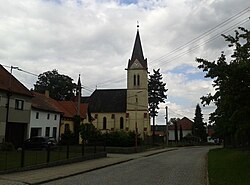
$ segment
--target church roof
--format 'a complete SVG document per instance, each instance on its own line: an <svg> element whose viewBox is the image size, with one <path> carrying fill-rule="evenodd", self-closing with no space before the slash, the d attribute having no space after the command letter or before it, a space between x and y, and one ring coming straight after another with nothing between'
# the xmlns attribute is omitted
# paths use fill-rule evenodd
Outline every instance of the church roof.
<svg viewBox="0 0 250 185"><path fill-rule="evenodd" d="M139 30L137 30L136 38L135 41L133 50L131 58L129 61L128 65L128 69L130 68L133 63L136 59L140 62L144 69L147 69L147 59L144 59L143 50L142 51L142 46L140 38Z"/></svg>
<svg viewBox="0 0 250 185"><path fill-rule="evenodd" d="M89 104L90 112L107 113L116 112L114 113L121 112L126 112L126 106L127 90L125 89L96 89L92 94L89 100Z"/></svg>

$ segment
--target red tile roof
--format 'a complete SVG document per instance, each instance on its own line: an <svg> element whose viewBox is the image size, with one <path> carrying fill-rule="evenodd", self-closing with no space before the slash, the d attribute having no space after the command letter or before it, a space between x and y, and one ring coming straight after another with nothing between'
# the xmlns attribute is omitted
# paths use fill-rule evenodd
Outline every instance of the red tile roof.
<svg viewBox="0 0 250 185"><path fill-rule="evenodd" d="M32 96L32 93L20 82L12 75L1 65L0 66L0 90L9 91L11 91L13 93L19 94L27 96Z"/></svg>
<svg viewBox="0 0 250 185"><path fill-rule="evenodd" d="M43 110L58 112L60 112L64 115L62 116L68 118L73 118L77 113L77 102L71 101L57 101L51 98L46 96L45 94L41 94L36 92L32 92L34 96L34 98L32 98L32 107ZM87 116L87 114L88 104L84 103L81 103L80 106L80 114L81 118L86 118Z"/></svg>
<svg viewBox="0 0 250 185"><path fill-rule="evenodd" d="M192 121L186 117L183 117L181 120L177 121L177 126L179 131L180 125L182 126L182 130L192 130L193 121ZM175 130L174 125L170 125L169 128L169 130L174 130L174 128Z"/></svg>
<svg viewBox="0 0 250 185"><path fill-rule="evenodd" d="M57 101L58 105L58 106L61 110L63 113L63 117L72 118L77 114L77 102L71 101ZM86 118L87 116L87 114L88 104L84 103L81 103L80 106L80 114L81 118Z"/></svg>

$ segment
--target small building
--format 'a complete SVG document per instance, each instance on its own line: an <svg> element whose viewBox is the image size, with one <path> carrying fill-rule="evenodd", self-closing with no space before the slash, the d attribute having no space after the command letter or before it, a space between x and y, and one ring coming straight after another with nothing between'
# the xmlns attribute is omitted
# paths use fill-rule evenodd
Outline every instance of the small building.
<svg viewBox="0 0 250 185"><path fill-rule="evenodd" d="M67 131L71 131L73 134L75 129L74 122L74 118L77 114L78 110L78 106L77 102L73 101L57 101L57 105L60 110L62 113L61 121L60 126L60 135L66 132ZM80 103L80 111L79 109L80 115L80 124L83 124L88 122L87 115L88 104L84 103Z"/></svg>
<svg viewBox="0 0 250 185"><path fill-rule="evenodd" d="M28 130L28 136L31 137L36 136L40 136L53 137L58 140L59 138L59 129L62 112L61 111L57 106L57 101L51 98L50 98L48 94L41 94L36 92L32 92L33 96L32 101L32 108L30 118L30 122Z"/></svg>
<svg viewBox="0 0 250 185"><path fill-rule="evenodd" d="M30 121L31 105L31 101L33 96L31 92L19 81L0 64L0 142L4 142L4 141L13 143L16 146L21 146L23 141L28 137L27 134L28 126ZM13 68L11 66L11 71Z"/></svg>
<svg viewBox="0 0 250 185"><path fill-rule="evenodd" d="M177 128L178 140L180 140L180 130L182 130L182 136L184 137L188 135L188 134L192 134L192 131L193 121L192 121L186 117L184 117L178 121L177 122ZM170 140L174 141L175 139L175 126L173 123L171 126L170 124L168 128L169 132L169 140L172 141Z"/></svg>

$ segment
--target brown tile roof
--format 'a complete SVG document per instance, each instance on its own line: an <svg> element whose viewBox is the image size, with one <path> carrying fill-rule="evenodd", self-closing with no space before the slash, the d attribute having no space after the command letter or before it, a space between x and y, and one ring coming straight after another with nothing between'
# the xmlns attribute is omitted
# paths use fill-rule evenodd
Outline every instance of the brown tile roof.
<svg viewBox="0 0 250 185"><path fill-rule="evenodd" d="M13 93L19 94L27 96L32 96L32 93L20 82L12 75L1 65L0 66L0 90L9 91L11 91Z"/></svg>
<svg viewBox="0 0 250 185"><path fill-rule="evenodd" d="M182 119L177 122L178 129L179 131L180 125L182 126L182 130L192 130L193 121L192 121L186 117L183 117ZM174 125L170 125L169 128L169 130L174 130L174 128L175 130Z"/></svg>
<svg viewBox="0 0 250 185"><path fill-rule="evenodd" d="M77 114L77 102L69 101L57 101L57 105L59 108L63 113L63 117L72 118ZM87 116L87 114L88 104L84 103L81 103L80 106L80 117L82 118L86 118Z"/></svg>
<svg viewBox="0 0 250 185"><path fill-rule="evenodd" d="M32 92L32 93L34 97L32 99L32 107L38 109L47 111L56 112L62 113L61 109L59 108L57 104L58 104L57 101L49 97L45 96L45 94L41 94L36 92Z"/></svg>

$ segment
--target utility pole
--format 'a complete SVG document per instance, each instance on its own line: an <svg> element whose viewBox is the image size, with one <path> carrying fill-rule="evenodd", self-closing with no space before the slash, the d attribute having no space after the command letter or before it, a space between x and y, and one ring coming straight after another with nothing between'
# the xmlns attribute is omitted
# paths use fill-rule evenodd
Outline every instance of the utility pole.
<svg viewBox="0 0 250 185"><path fill-rule="evenodd" d="M77 92L76 96L77 94L77 115L80 116L80 108L81 94L81 86L80 75L79 73L78 83L76 92Z"/></svg>
<svg viewBox="0 0 250 185"><path fill-rule="evenodd" d="M6 127L7 127L9 115L10 100L11 95L11 91L12 77L12 70L15 69L20 69L17 67L11 66L10 74L9 79L9 85L7 93L7 97L6 110ZM7 137L6 138L7 134L5 134L5 141L9 139Z"/></svg>
<svg viewBox="0 0 250 185"><path fill-rule="evenodd" d="M135 120L135 150L137 153L137 147L138 143L137 138L138 133L137 122L137 118L138 104L138 98L137 94L135 95L136 99L136 105Z"/></svg>
<svg viewBox="0 0 250 185"><path fill-rule="evenodd" d="M166 105L165 110L166 108L166 118L165 116L166 122L166 131L165 136L166 134L166 146L168 146L169 138L168 125L168 108Z"/></svg>

